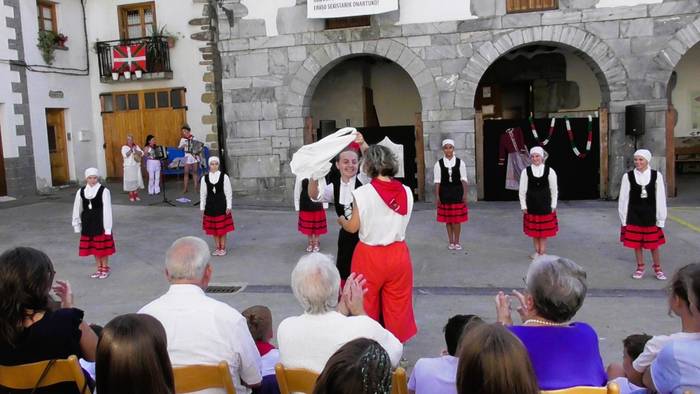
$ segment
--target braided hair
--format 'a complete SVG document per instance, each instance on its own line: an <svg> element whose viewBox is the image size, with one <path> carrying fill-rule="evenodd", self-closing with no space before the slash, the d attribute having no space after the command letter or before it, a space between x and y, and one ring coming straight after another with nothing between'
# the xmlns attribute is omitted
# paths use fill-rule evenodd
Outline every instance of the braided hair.
<svg viewBox="0 0 700 394"><path fill-rule="evenodd" d="M331 356L316 382L313 394L387 394L391 393L392 377L391 361L388 354L376 341L365 338L359 338L345 344Z"/></svg>

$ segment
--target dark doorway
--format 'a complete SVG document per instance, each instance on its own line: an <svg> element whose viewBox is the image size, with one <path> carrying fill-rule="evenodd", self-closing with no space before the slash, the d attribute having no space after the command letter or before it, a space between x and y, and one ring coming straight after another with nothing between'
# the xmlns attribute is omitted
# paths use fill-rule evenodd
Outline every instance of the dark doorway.
<svg viewBox="0 0 700 394"><path fill-rule="evenodd" d="M415 126L389 126L387 127L375 127L357 128L362 134L368 144L377 144L387 136L394 144L403 145L403 154L404 176L395 178L400 181L405 185L411 188L411 189L416 196L418 183L416 178L417 168L416 161Z"/></svg>

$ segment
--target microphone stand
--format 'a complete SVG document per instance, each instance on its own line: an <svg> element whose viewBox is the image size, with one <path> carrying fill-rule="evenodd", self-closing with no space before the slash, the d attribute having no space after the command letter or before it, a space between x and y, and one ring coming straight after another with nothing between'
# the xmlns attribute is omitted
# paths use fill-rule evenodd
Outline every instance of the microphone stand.
<svg viewBox="0 0 700 394"><path fill-rule="evenodd" d="M162 201L148 204L152 206L155 205L166 204L175 207L176 205L167 198L166 193L166 187L165 174L163 173L165 165L167 164L167 150L165 150L165 156L159 159L161 164L160 173L160 178L162 197L163 197Z"/></svg>

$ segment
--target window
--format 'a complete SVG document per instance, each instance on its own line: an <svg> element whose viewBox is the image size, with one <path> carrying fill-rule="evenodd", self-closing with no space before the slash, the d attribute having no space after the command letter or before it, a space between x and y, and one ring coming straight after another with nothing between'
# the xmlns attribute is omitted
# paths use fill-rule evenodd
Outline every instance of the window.
<svg viewBox="0 0 700 394"><path fill-rule="evenodd" d="M128 97L128 106L129 110L138 110L139 108L139 98L138 94L129 94Z"/></svg>
<svg viewBox="0 0 700 394"><path fill-rule="evenodd" d="M142 3L119 6L118 11L119 15L120 33L120 37L123 39L138 38L151 36L156 28L155 9L153 1L146 3Z"/></svg>
<svg viewBox="0 0 700 394"><path fill-rule="evenodd" d="M171 104L172 108L186 108L185 101L185 97L186 89L184 88L174 88L171 92L170 94L171 98Z"/></svg>
<svg viewBox="0 0 700 394"><path fill-rule="evenodd" d="M102 108L102 112L105 113L110 113L114 111L114 97L110 94L101 94L100 96Z"/></svg>
<svg viewBox="0 0 700 394"><path fill-rule="evenodd" d="M526 12L559 9L558 0L506 0L506 9L507 13L513 13Z"/></svg>
<svg viewBox="0 0 700 394"><path fill-rule="evenodd" d="M144 94L145 108L148 109L152 109L156 108L156 99L155 92L148 92Z"/></svg>
<svg viewBox="0 0 700 394"><path fill-rule="evenodd" d="M126 95L121 94L116 96L116 110L119 111L126 111L127 109L127 104Z"/></svg>
<svg viewBox="0 0 700 394"><path fill-rule="evenodd" d="M326 19L325 22L326 26L324 27L328 30L333 29L338 29L358 27L364 27L371 26L371 21L369 15L363 15L365 16L346 17L340 18Z"/></svg>
<svg viewBox="0 0 700 394"><path fill-rule="evenodd" d="M52 31L57 32L56 17L56 4L52 2L46 1L37 1L38 15L38 25L40 31Z"/></svg>

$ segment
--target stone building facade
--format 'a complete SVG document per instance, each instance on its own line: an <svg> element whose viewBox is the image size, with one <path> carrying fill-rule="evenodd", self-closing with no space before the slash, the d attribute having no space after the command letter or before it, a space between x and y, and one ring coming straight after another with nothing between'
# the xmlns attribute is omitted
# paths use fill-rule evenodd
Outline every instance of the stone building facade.
<svg viewBox="0 0 700 394"><path fill-rule="evenodd" d="M325 30L324 20L306 19L306 1L297 0L296 5L277 8L276 19L256 19L239 0L217 1L219 50L221 58L226 149L230 172L236 193L264 199L291 200L294 180L289 168L290 157L304 142L305 117L309 116L312 95L321 78L338 63L353 56L372 55L392 60L409 74L420 96L424 137L424 157L429 169L440 152L440 142L446 135L456 140L456 155L466 158L470 180L476 179L475 94L480 80L490 65L509 51L531 44L545 44L569 49L584 60L595 74L601 93L601 106L609 110L609 122L606 184L601 197L617 198L621 174L629 167L635 140L625 134L625 105L646 104L646 132L637 143L654 151L654 167L666 169L666 137L667 87L673 70L684 54L700 40L700 2L693 0L656 1L640 0L633 6L599 7L597 3L616 3L612 0L560 0L556 10L511 14L506 13L505 0L471 0L470 11L475 18L465 20L399 24L401 10L371 17L371 27ZM276 20L277 35L271 35L265 25ZM432 185L431 171L425 171L425 184ZM470 198L477 198L472 187Z"/></svg>

